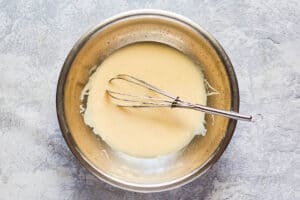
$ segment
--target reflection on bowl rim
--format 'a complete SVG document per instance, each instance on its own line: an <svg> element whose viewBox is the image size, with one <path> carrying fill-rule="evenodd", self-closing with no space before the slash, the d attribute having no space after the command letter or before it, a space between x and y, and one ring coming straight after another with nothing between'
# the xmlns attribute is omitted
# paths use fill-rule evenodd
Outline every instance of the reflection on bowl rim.
<svg viewBox="0 0 300 200"><path fill-rule="evenodd" d="M119 14L108 19L97 25L82 36L76 43L71 50L66 59L61 70L57 87L56 100L57 118L58 116L59 125L65 140L69 148L79 161L85 168L99 179L105 182L122 189L138 192L158 192L173 189L179 187L192 181L203 174L218 160L225 150L230 141L235 129L237 121L233 120L229 121L225 136L218 147L205 163L204 163L195 170L191 172L187 175L166 184L144 187L137 184L128 183L114 178L109 175L99 171L93 165L85 156L77 146L70 132L65 118L64 107L64 88L69 70L77 54L92 35L111 23L124 19L132 17L145 16L158 16L174 20L189 26L195 30L207 40L217 53L224 65L230 81L230 87L232 92L231 99L231 110L238 112L239 110L239 91L236 76L230 60L220 44L215 40L211 34L204 30L198 25L192 21L180 15L168 11L145 9L133 10Z"/></svg>

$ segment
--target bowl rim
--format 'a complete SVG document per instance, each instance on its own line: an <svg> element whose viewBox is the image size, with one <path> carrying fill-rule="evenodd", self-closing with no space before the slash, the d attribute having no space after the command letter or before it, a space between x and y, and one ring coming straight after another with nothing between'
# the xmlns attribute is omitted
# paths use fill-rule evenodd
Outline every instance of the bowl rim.
<svg viewBox="0 0 300 200"><path fill-rule="evenodd" d="M63 136L68 146L71 151L79 161L81 165L87 169L92 174L102 181L119 188L130 191L147 193L152 192L159 192L174 189L186 184L194 180L204 174L221 156L227 147L232 137L236 127L237 121L230 119L228 124L226 133L219 146L208 159L206 162L187 175L174 181L166 183L166 184L150 186L141 186L141 185L123 182L99 171L95 167L81 151L76 144L68 127L65 116L64 107L64 92L65 84L67 79L68 73L77 54L91 36L106 26L117 21L131 17L146 16L153 16L167 18L185 24L193 29L207 40L217 53L225 67L230 83L230 88L232 92L231 97L231 110L238 112L239 110L239 91L237 79L231 62L229 58L220 44L212 35L197 24L186 17L165 10L147 9L141 9L137 10L133 10L121 13L105 20L92 28L84 34L80 38L71 49L64 63L59 75L56 92L56 108L59 125Z"/></svg>

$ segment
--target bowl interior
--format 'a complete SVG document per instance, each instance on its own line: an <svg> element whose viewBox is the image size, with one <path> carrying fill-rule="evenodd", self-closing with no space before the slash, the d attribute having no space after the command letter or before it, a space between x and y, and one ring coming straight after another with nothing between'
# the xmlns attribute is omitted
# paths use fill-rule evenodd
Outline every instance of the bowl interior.
<svg viewBox="0 0 300 200"><path fill-rule="evenodd" d="M100 25L86 35L77 43L68 56L62 71L58 88L58 113L61 127L68 145L83 165L99 178L112 184L129 190L144 191L164 190L184 183L205 171L220 155L224 150L230 139L236 123L223 117L214 116L214 120L210 115L206 116L206 122L207 133L205 137L196 136L186 148L175 154L152 159L143 159L135 158L113 151L100 138L93 134L92 130L84 124L83 118L79 111L81 91L87 82L92 68L100 63L115 50L129 44L146 41L163 43L175 48L189 56L198 63L208 81L220 94L208 97L208 105L217 108L238 111L238 96L236 83L232 84L235 79L234 72L227 68L232 66L224 53L222 54L212 39L207 36L205 32L194 27L190 24L168 16L152 14L140 14L121 17Z"/></svg>

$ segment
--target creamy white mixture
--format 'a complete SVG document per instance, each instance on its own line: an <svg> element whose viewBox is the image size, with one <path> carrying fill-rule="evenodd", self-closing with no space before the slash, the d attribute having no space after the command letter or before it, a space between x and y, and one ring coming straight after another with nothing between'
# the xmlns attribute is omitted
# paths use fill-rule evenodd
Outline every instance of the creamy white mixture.
<svg viewBox="0 0 300 200"><path fill-rule="evenodd" d="M187 145L193 138L197 134L204 134L204 113L197 111L186 109L172 108L121 108L116 106L106 92L107 88L118 91L143 94L141 90L136 89L129 84L122 86L121 91L118 85L108 83L108 80L118 74L126 74L134 76L146 81L183 99L188 101L205 105L207 97L205 87L203 75L199 66L193 63L188 57L176 50L165 45L154 43L138 43L118 50L108 57L97 69L91 76L85 88L82 92L83 96L87 90L88 94L86 109L83 114L85 123L93 128L94 133L98 135L114 149L136 157L154 157L178 151Z"/></svg>

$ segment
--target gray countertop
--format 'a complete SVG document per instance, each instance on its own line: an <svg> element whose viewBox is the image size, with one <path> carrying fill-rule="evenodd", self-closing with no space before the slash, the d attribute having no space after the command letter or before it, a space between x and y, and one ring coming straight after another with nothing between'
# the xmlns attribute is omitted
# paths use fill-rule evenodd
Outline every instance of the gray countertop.
<svg viewBox="0 0 300 200"><path fill-rule="evenodd" d="M69 1L0 0L0 200L13 199L171 199L240 199L289 200L300 199L300 0L265 0L237 1L233 0L175 1L160 0L138 1L87 0ZM241 99L241 112L246 113L261 113L265 116L263 120L256 124L239 123L232 141L219 161L204 176L185 186L168 192L149 194L139 194L118 189L99 181L85 170L73 156L64 142L57 122L55 104L56 84L60 70L65 58L75 41L88 29L108 17L123 11L139 8L153 8L169 10L183 15L195 21L214 35L224 47L235 67L239 83Z"/></svg>

